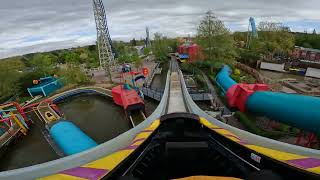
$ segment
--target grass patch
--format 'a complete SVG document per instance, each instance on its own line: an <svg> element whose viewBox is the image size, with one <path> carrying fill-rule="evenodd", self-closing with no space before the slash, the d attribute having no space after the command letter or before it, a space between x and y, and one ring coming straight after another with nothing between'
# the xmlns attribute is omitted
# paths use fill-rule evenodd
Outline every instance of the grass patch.
<svg viewBox="0 0 320 180"><path fill-rule="evenodd" d="M256 118L250 115L245 114L239 111L238 110L235 114L235 116L245 127L249 132L265 137L273 139L277 139L286 135L288 135L289 129L290 127L286 125L282 124L279 127L276 131L273 131L271 132L263 130L256 126Z"/></svg>
<svg viewBox="0 0 320 180"><path fill-rule="evenodd" d="M249 117L245 114L239 111L238 110L235 114L235 116L245 127L249 132L260 135L263 134L263 131L258 128L255 124L255 120L254 122L251 118L250 120Z"/></svg>

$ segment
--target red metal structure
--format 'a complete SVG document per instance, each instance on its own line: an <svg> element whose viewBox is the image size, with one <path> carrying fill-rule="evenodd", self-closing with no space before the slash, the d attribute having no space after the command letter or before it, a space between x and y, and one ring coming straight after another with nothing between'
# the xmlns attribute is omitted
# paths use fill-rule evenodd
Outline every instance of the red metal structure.
<svg viewBox="0 0 320 180"><path fill-rule="evenodd" d="M5 144L10 143L11 139L17 136L20 136L21 133L25 135L26 135L29 127L28 126L31 122L26 116L26 114L18 103L14 102L9 102L11 103L0 104L0 147L1 147Z"/></svg>
<svg viewBox="0 0 320 180"><path fill-rule="evenodd" d="M230 107L237 107L241 112L245 112L246 103L249 96L256 92L257 91L265 91L269 90L268 86L265 84L237 84L233 86L227 91L226 96Z"/></svg>
<svg viewBox="0 0 320 180"><path fill-rule="evenodd" d="M187 42L179 46L178 47L178 53L181 55L188 55L188 62L193 62L197 60L203 60L203 56L201 52L200 47L196 44L191 42Z"/></svg>

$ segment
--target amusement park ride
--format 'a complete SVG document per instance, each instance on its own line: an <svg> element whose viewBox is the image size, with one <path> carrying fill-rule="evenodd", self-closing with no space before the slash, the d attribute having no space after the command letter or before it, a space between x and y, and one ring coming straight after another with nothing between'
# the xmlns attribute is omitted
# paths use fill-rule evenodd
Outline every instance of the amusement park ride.
<svg viewBox="0 0 320 180"><path fill-rule="evenodd" d="M112 41L110 36L108 27L107 22L105 10L102 0L93 0L94 17L95 17L97 36L97 42L99 54L100 66L104 68L110 81L112 82L111 70L111 66L115 63L115 59L116 53L115 49L112 44Z"/></svg>
<svg viewBox="0 0 320 180"><path fill-rule="evenodd" d="M150 35L149 31L149 27L146 27L146 36L145 45L146 47L150 47L151 46Z"/></svg>
<svg viewBox="0 0 320 180"><path fill-rule="evenodd" d="M145 112L145 107L143 99L144 97L142 92L140 91L138 85L137 87L137 82L141 80L143 81L148 74L149 72L150 71L146 68L142 68L142 72L138 72L132 71L130 66L128 65L123 65L122 71L120 76L122 84L119 85L113 88L112 89L112 96L115 103L116 104L123 107L125 111L126 116L130 121L132 126L135 127L137 124L133 122L132 115L133 113L137 112L142 115L142 119L146 119ZM129 77L127 76L131 77L131 81L132 87L127 83L126 77Z"/></svg>
<svg viewBox="0 0 320 180"><path fill-rule="evenodd" d="M0 146L1 150L4 146L6 146L16 137L20 136L21 134L26 135L29 128L30 122L27 118L25 113L22 108L19 104L14 102L10 102L10 103L0 105Z"/></svg>
<svg viewBox="0 0 320 180"><path fill-rule="evenodd" d="M258 34L256 26L255 19L252 17L250 17L249 20L248 30L247 37L246 48L250 48L250 44L253 39L258 38ZM250 32L250 28L251 26L251 30Z"/></svg>
<svg viewBox="0 0 320 180"><path fill-rule="evenodd" d="M193 101L187 89L182 72L179 68L176 57L172 55L164 92L159 105L152 115L151 115L137 126L133 123L132 129L103 144L99 145L70 121L66 120L54 104L54 97L21 107L16 103L9 103L0 105L0 127L1 143L4 144L11 140L6 134L21 132L26 135L29 123L26 114L34 111L42 121L50 136L63 153L72 156L54 161L9 172L0 172L0 179L29 179L42 178L47 180L64 179L172 179L180 178L194 179L296 179L320 179L320 164L319 151L287 144L258 136L231 126L211 117L197 106ZM319 136L320 102L319 98L282 94L268 91L268 87L263 84L238 84L230 76L231 70L226 65L217 75L215 80L227 100L229 106L237 108L241 111L248 111L267 116L288 124L305 129ZM123 74L131 75L133 88L124 80L124 84L116 86L111 91L115 104L122 106L130 117L131 111L144 111L144 102L135 87L135 82L145 77L148 73L148 69L144 69L140 72L133 72L127 65L122 68ZM100 65L106 69L111 81L111 71L110 67L114 62L115 53L109 33L103 4L101 0L93 0L93 4L96 23ZM250 47L250 41L258 36L253 18L249 18L252 32L248 34L247 47ZM43 93L46 97L46 84L40 83L32 90L37 93ZM68 92L64 95L58 94L58 98L74 94ZM147 27L147 33L146 46L149 44L149 32ZM288 108L283 104L288 102Z"/></svg>

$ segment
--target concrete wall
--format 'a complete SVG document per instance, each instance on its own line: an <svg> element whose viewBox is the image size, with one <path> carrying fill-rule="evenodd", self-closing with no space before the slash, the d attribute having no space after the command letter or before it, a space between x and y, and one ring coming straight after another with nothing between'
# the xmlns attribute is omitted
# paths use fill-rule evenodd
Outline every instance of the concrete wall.
<svg viewBox="0 0 320 180"><path fill-rule="evenodd" d="M278 64L265 62L261 62L260 69L267 70L277 71L281 72L285 70L284 69L285 64Z"/></svg>
<svg viewBox="0 0 320 180"><path fill-rule="evenodd" d="M320 78L320 69L312 68L309 67L307 70L306 75L305 76L309 77Z"/></svg>

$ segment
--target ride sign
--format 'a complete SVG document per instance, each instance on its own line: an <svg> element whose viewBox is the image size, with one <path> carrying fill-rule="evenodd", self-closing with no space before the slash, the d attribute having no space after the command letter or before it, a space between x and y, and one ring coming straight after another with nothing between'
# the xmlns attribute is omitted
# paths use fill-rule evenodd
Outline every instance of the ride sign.
<svg viewBox="0 0 320 180"><path fill-rule="evenodd" d="M146 76L149 74L149 69L145 67L142 69L142 73L145 77Z"/></svg>

